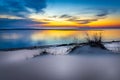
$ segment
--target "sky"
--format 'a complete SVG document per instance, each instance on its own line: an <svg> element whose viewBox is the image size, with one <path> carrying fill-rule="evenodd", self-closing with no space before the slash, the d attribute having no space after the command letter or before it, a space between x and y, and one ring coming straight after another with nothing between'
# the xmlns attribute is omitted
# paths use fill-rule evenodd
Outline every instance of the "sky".
<svg viewBox="0 0 120 80"><path fill-rule="evenodd" d="M116 27L120 28L120 0L0 0L0 29L4 29L19 28L37 28L41 29L46 28L61 28L65 27L66 28L73 28L90 27L94 27L98 28L98 27L102 28L105 27L109 28L110 27L114 28Z"/></svg>

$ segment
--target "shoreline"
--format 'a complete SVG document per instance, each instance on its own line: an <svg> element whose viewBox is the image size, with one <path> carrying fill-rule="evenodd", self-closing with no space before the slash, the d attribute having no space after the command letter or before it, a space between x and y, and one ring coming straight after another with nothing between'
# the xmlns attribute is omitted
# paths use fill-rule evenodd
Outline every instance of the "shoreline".
<svg viewBox="0 0 120 80"><path fill-rule="evenodd" d="M27 49L29 50L36 49L42 48L40 49L44 48L55 47L67 46L80 45L78 46L83 45L88 45L87 42L82 42L84 43L74 43L66 44L62 44L50 45L36 46L25 47L19 48L14 48L4 49L0 49L0 51L13 51ZM120 42L120 41L105 41L107 42L102 42L103 44L108 43L113 43Z"/></svg>

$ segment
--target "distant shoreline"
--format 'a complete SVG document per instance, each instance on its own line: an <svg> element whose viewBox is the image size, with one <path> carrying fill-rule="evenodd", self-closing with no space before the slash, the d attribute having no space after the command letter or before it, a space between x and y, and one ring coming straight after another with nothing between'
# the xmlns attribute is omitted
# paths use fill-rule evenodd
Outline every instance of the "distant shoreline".
<svg viewBox="0 0 120 80"><path fill-rule="evenodd" d="M116 28L111 27L105 28L107 27L102 27L98 28L94 27L85 27L73 28L75 27L66 28L62 27L64 28L2 28L4 29L1 28L0 30L67 30L65 31L69 30L67 31L72 30L112 30L116 29L114 30L120 29L120 27L114 27Z"/></svg>

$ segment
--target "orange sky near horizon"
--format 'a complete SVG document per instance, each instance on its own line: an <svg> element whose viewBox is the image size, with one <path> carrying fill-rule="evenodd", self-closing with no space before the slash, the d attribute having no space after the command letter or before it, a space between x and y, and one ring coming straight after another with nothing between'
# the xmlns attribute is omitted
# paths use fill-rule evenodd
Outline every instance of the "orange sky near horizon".
<svg viewBox="0 0 120 80"><path fill-rule="evenodd" d="M94 16L93 19L88 18L84 19L77 18L77 20L69 20L65 18L56 18L46 17L46 16L41 18L41 16L39 19L39 16L33 15L29 18L32 18L34 21L39 22L43 22L43 24L38 24L34 25L37 26L40 27L38 26L47 27L69 27L67 28L72 27L87 27L85 26L92 27L120 27L120 17L117 13L117 15L110 15L104 18L98 19L99 20L94 20ZM92 20L89 22L87 22L87 20ZM82 22L77 22L80 21Z"/></svg>
<svg viewBox="0 0 120 80"><path fill-rule="evenodd" d="M116 16L110 16L104 19L99 20L88 24L89 25L95 27L99 26L100 27L120 27L120 15Z"/></svg>

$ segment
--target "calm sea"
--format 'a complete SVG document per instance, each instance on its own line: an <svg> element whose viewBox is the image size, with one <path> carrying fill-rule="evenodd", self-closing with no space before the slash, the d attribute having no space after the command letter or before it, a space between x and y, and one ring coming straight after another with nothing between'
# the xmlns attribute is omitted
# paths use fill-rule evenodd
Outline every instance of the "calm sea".
<svg viewBox="0 0 120 80"><path fill-rule="evenodd" d="M78 31L74 30L0 30L0 49L15 48L20 48L25 47L36 46L47 45L64 44L69 43L80 42L84 42L86 41L87 33L90 38L96 34L98 35L101 34L102 36L103 41L107 41L120 40L120 29L116 30L110 29L112 30L94 30L82 31L76 30Z"/></svg>

